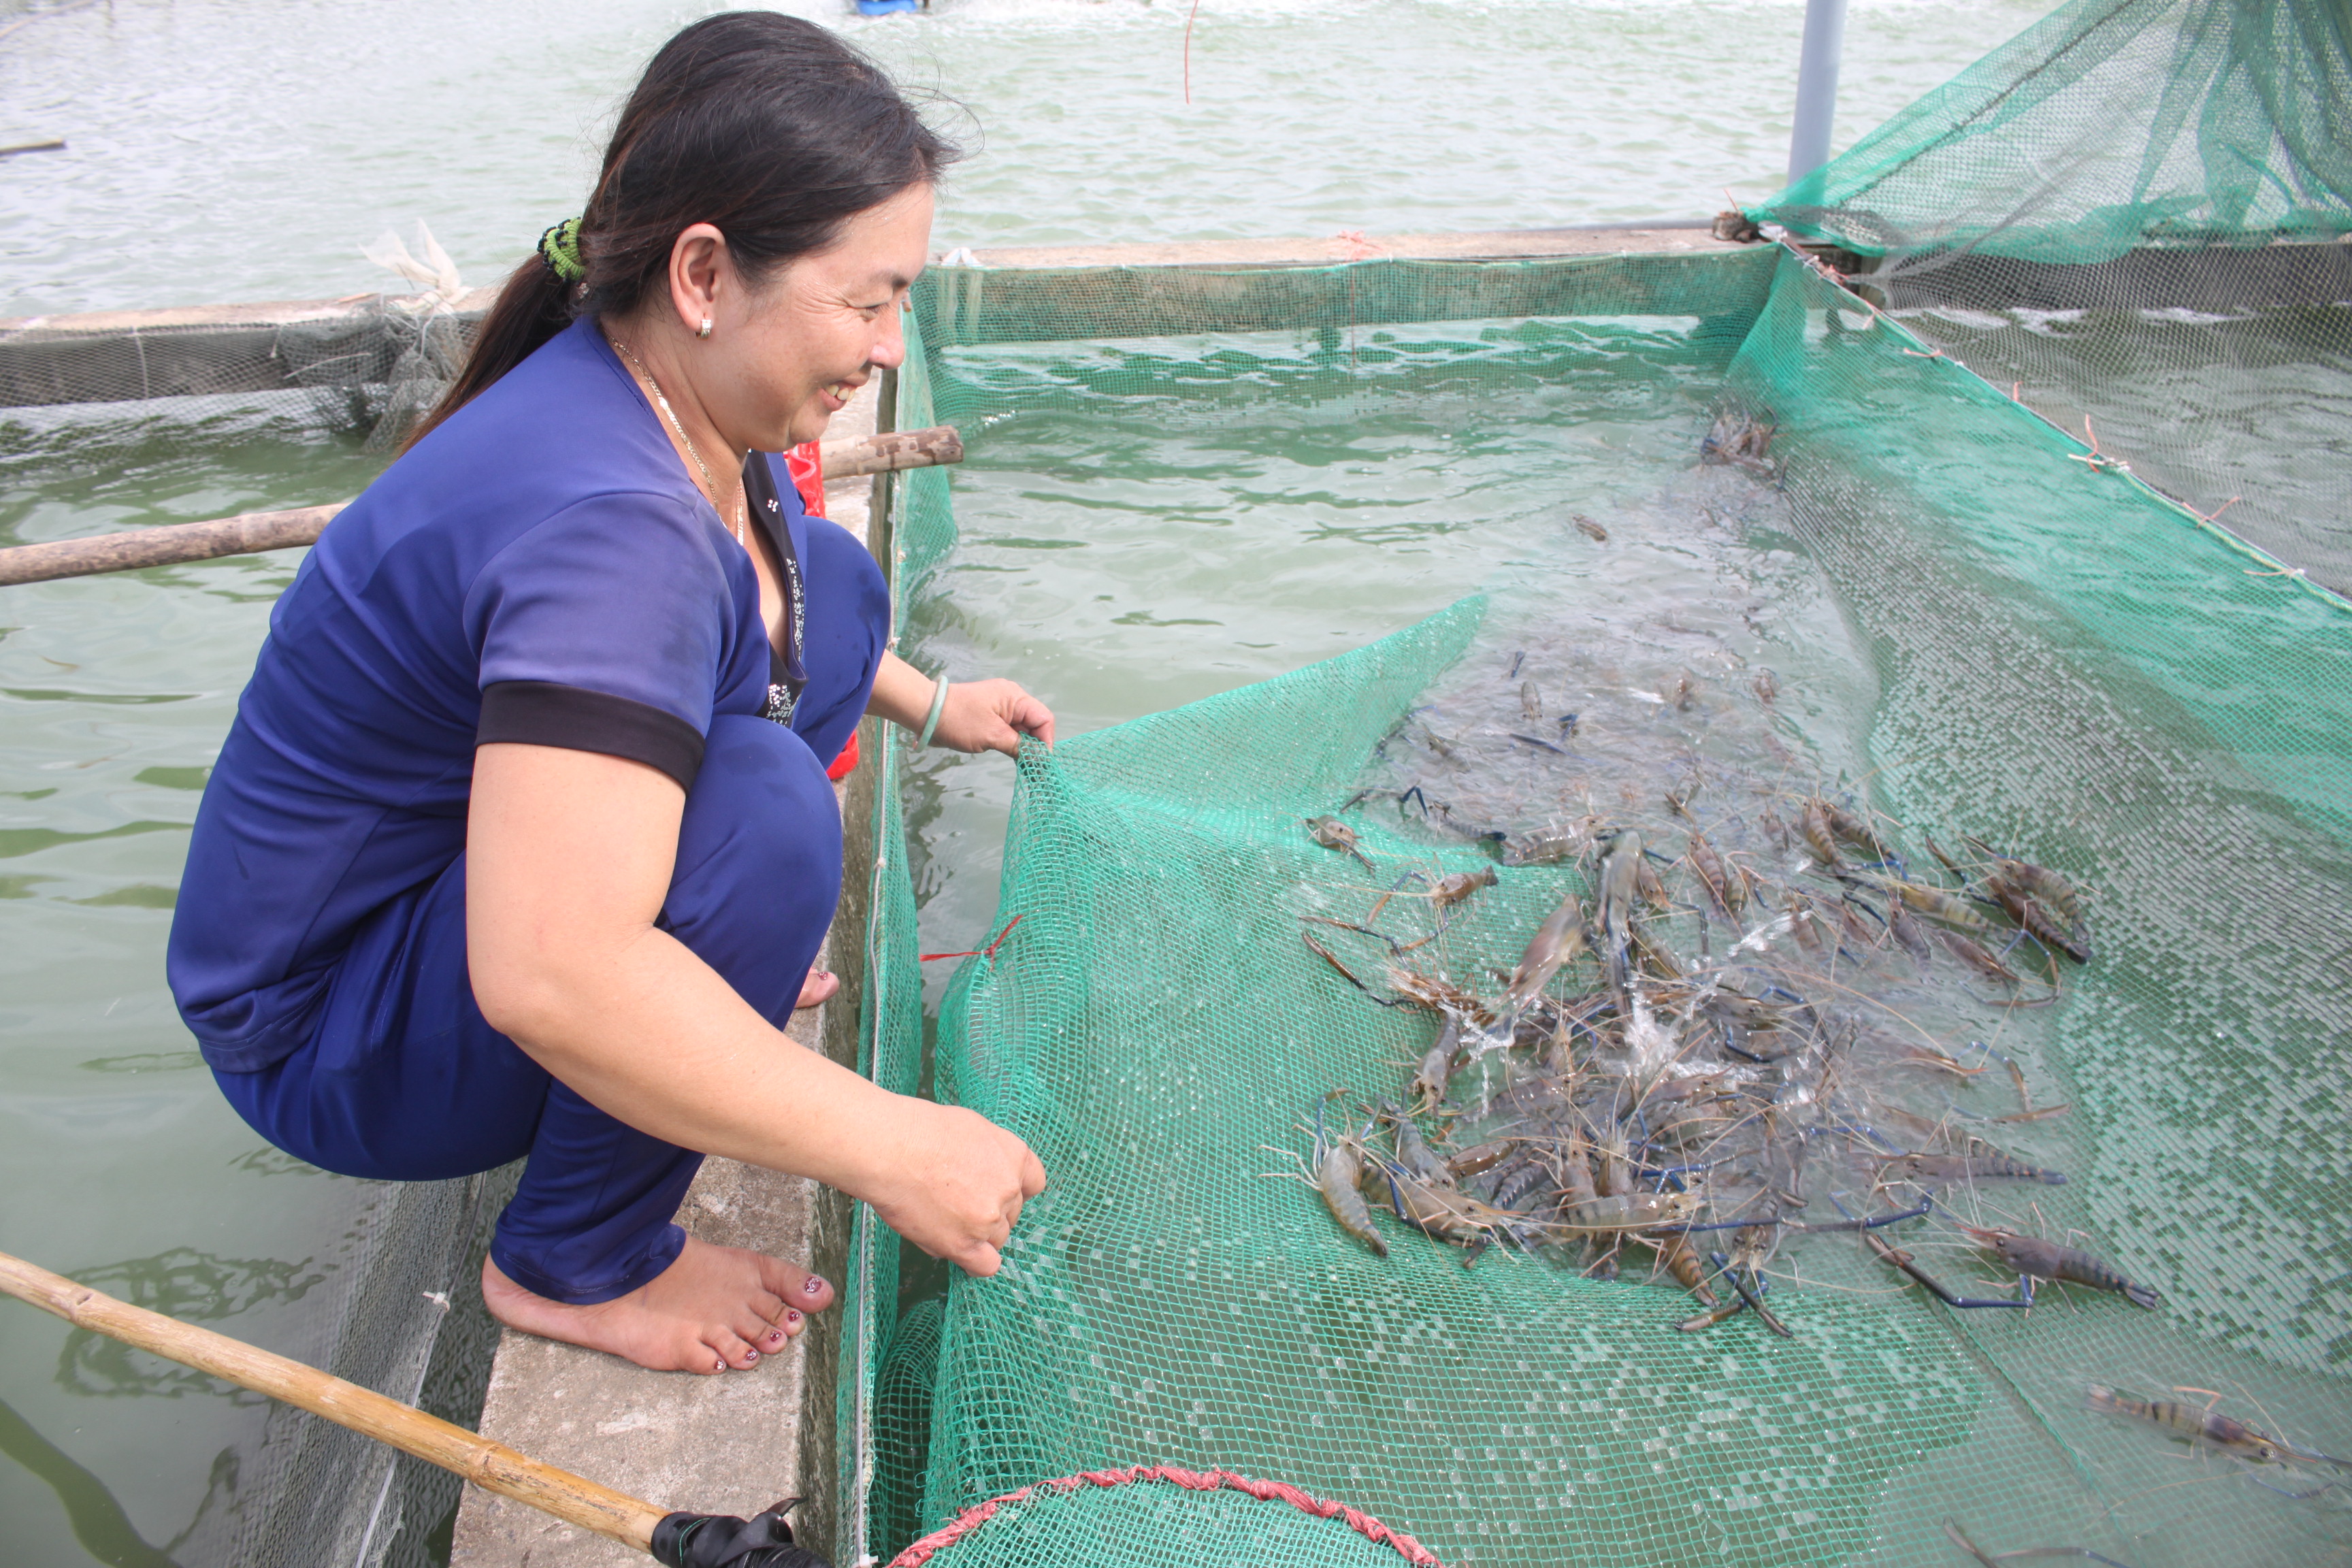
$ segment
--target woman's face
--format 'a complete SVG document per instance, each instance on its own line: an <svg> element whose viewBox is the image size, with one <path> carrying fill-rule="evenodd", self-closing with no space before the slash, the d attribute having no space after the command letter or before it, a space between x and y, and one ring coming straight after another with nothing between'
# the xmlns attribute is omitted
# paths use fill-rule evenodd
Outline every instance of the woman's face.
<svg viewBox="0 0 2352 1568"><path fill-rule="evenodd" d="M688 347L717 375L696 375L706 408L738 449L776 450L823 437L829 420L879 367L895 367L904 360L901 304L928 257L934 203L932 188L924 183L851 218L833 246L784 265L758 289L720 289L713 307L714 334Z"/></svg>

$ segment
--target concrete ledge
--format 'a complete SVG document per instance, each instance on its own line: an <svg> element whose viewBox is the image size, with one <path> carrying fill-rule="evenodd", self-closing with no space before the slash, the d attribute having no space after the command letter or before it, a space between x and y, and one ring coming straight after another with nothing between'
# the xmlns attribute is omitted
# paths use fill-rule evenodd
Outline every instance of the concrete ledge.
<svg viewBox="0 0 2352 1568"><path fill-rule="evenodd" d="M963 249L937 257L923 286L939 308L929 313L940 342L982 342L1040 337L1113 337L1579 312L1587 298L1643 313L1737 316L1764 264L1726 263L1729 255L1771 258L1776 248L1717 240L1706 219L1517 230ZM427 328L373 295L333 300L278 301L0 320L0 407L366 385L383 383ZM2143 247L2112 262L2067 268L1958 256L1915 258L1888 286L1898 308L1961 300L2040 308L2203 307L2219 301L2297 304L2343 301L2352 248L2344 243L2284 243L2265 247ZM1552 262L1556 269L1444 284L1432 272L1399 315L1351 298L1343 309L1318 301L1308 279L1280 282L1279 273L1358 263ZM469 290L431 323L434 333L468 331L496 297L488 288ZM1842 270L1865 268L1864 258L1832 249Z"/></svg>
<svg viewBox="0 0 2352 1568"><path fill-rule="evenodd" d="M0 320L0 337L38 331L58 335L91 335L207 328L237 329L311 323L370 313L385 297L370 294L329 300L268 301L60 314ZM465 291L454 308L458 314L480 314L493 302L498 289L486 288Z"/></svg>
<svg viewBox="0 0 2352 1568"><path fill-rule="evenodd" d="M387 308L387 296L371 295L335 300L212 305L0 320L0 406L35 406L382 384L427 326ZM981 268L1001 272L1082 272L1109 268L1278 269L1378 259L1423 261L1555 260L1644 254L1692 257L1742 248L1714 238L1702 219L1685 226L1672 223L1509 231L1039 247L987 247L974 254ZM1168 331L1252 330L1271 311L1276 321L1286 306L1272 300L1179 315ZM468 332L495 299L494 288L470 289L429 324L434 332ZM1098 310L1099 330L1087 329L1085 310L1072 335L1132 336L1137 315L1132 300L1127 317ZM1181 309L1173 296L1139 303Z"/></svg>
<svg viewBox="0 0 2352 1568"><path fill-rule="evenodd" d="M1231 268L1324 266L1374 259L1504 260L1653 252L1734 251L1747 247L1715 238L1706 219L1633 226L1583 226L1545 229L1409 234L1372 237L1355 235L1258 240L1164 242L1056 247L992 247L935 256L934 265L950 265L949 254L990 268L1057 268L1151 267Z"/></svg>
<svg viewBox="0 0 2352 1568"><path fill-rule="evenodd" d="M667 1508L748 1515L797 1491L801 1465L799 1418L806 1379L805 1334L792 1352L766 1360L756 1371L709 1376L647 1372L605 1355L509 1331L501 1335L479 1430L530 1455ZM689 1232L704 1239L797 1258L807 1251L813 1184L714 1158L698 1176L678 1218ZM505 1499L468 1488L456 1525L451 1568L628 1568L646 1562L641 1554Z"/></svg>
<svg viewBox="0 0 2352 1568"><path fill-rule="evenodd" d="M794 1521L801 1538L823 1550L834 1534L834 1395L841 1336L835 1311L817 1315L791 1348L751 1372L708 1376L646 1372L616 1358L509 1331L501 1335L478 1430L525 1453L663 1507L748 1515L790 1496L811 1500ZM707 1160L677 1217L694 1237L800 1260L840 1288L847 1261L849 1201L811 1182L717 1158ZM867 760L835 790L843 808L846 869L842 903L818 961L843 979L835 1001L794 1016L786 1032L798 1043L855 1067L866 883L856 868L870 853L875 743L868 720L860 735ZM628 1568L645 1557L501 1498L468 1487L455 1527L451 1568ZM881 475L828 485L827 514L868 542ZM877 378L834 421L828 435L837 439L874 433L883 379Z"/></svg>
<svg viewBox="0 0 2352 1568"><path fill-rule="evenodd" d="M1779 249L1719 242L1705 230L1645 229L1192 245L999 249L972 252L927 271L917 286L927 335L933 347L1016 342L1114 339L1270 331L1334 334L1362 327L1450 321L1599 314L1719 318L1746 326L1764 302Z"/></svg>

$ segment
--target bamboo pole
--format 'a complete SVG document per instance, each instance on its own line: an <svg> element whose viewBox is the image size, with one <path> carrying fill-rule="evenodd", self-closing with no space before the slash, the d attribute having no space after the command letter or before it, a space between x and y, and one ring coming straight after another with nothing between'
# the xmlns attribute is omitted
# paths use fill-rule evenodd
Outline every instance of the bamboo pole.
<svg viewBox="0 0 2352 1568"><path fill-rule="evenodd" d="M961 463L965 453L957 430L950 425L908 431L891 432L821 447L823 476L829 480L923 467Z"/></svg>
<svg viewBox="0 0 2352 1568"><path fill-rule="evenodd" d="M228 555L309 545L348 501L291 510L254 512L200 522L162 526L96 536L0 549L0 585L185 563Z"/></svg>
<svg viewBox="0 0 2352 1568"><path fill-rule="evenodd" d="M649 1554L654 1531L667 1513L650 1504L538 1461L504 1446L373 1391L226 1336L126 1303L1 1252L0 1289L91 1331L301 1408L457 1474L469 1482Z"/></svg>
<svg viewBox="0 0 2352 1568"><path fill-rule="evenodd" d="M211 521L0 549L0 585L186 563L223 556L310 545L349 501L296 510L247 513ZM960 462L964 449L953 426L937 426L828 444L821 448L824 477L833 479Z"/></svg>

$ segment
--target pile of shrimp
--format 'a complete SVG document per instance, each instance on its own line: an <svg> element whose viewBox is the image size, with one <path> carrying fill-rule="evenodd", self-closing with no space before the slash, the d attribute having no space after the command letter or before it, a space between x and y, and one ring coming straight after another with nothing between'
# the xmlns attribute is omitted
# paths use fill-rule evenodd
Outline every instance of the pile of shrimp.
<svg viewBox="0 0 2352 1568"><path fill-rule="evenodd" d="M2032 1103L2010 1030L2095 961L2090 899L2065 872L1980 839L1906 827L1874 812L1858 792L1790 783L1799 761L1774 735L1775 679L1758 672L1738 697L1686 671L1554 711L1515 657L1502 693L1415 710L1384 741L1368 788L1297 829L1333 857L1300 935L1333 975L1371 1003L1428 1017L1427 1041L1392 1085L1335 1093L1316 1112L1308 1174L1343 1237L1382 1256L1410 1234L1461 1249L1465 1266L1500 1247L1598 1277L1673 1280L1697 1307L1678 1327L1698 1333L1742 1313L1789 1335L1787 1300L1771 1300L1764 1269L1792 1236L1858 1231L1879 1261L1956 1306L2029 1306L2035 1282L2064 1281L2154 1310L2157 1295L2091 1255L2008 1226L1972 1225L1982 1184L2061 1184L2066 1178L2017 1144L2067 1106ZM1530 931L1482 939L1489 953L1525 944L1516 965L1481 967L1449 956L1515 868L1574 867L1580 881ZM1438 878L1429 861L1373 853L1356 826L1391 809L1493 858L1490 868ZM1905 1227L2016 1275L2015 1285L1980 1296L1949 1290L1899 1238Z"/></svg>

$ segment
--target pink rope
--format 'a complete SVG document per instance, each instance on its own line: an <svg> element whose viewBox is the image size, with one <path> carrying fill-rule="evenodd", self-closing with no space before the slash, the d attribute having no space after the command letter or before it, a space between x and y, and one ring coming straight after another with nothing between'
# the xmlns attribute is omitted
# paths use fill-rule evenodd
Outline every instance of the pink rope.
<svg viewBox="0 0 2352 1568"><path fill-rule="evenodd" d="M1286 1483L1250 1479L1222 1469L1193 1471L1168 1466L1136 1466L1126 1468L1093 1471L1038 1483L991 1500L965 1511L941 1529L907 1547L888 1568L918 1568L939 1552L979 1528L1003 1506L1026 1501L1040 1489L1065 1495L1085 1485L1107 1488L1146 1480L1165 1482L1200 1492L1230 1488L1262 1501L1280 1501L1317 1518L1342 1520L1348 1527L1377 1544L1388 1545L1418 1568L1441 1568L1438 1559L1409 1534L1393 1531L1370 1516L1338 1502L1318 1498Z"/></svg>

